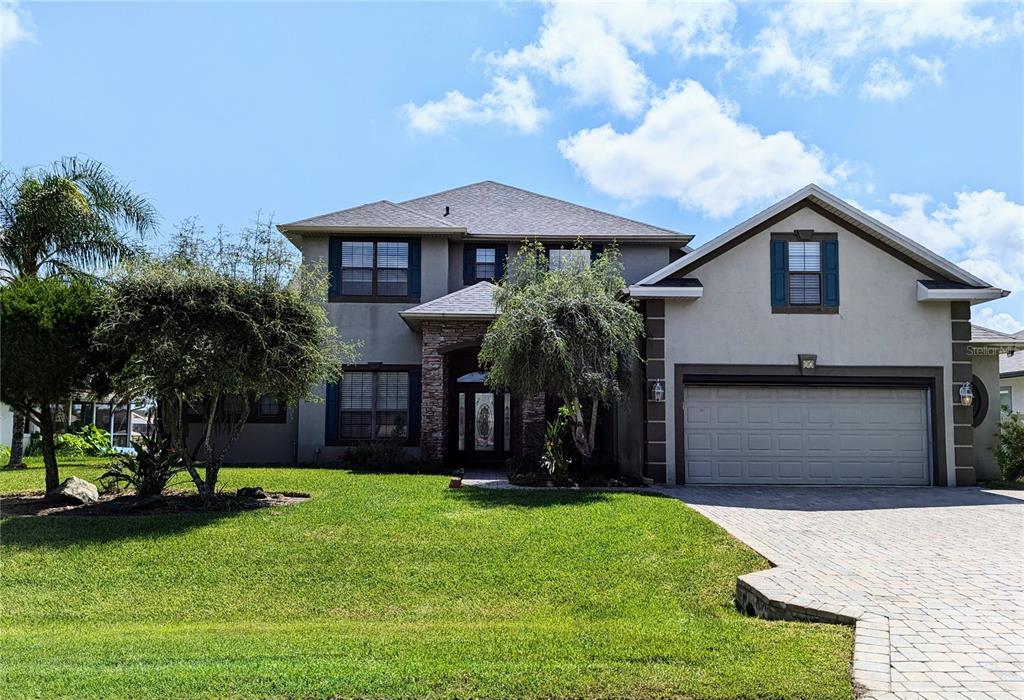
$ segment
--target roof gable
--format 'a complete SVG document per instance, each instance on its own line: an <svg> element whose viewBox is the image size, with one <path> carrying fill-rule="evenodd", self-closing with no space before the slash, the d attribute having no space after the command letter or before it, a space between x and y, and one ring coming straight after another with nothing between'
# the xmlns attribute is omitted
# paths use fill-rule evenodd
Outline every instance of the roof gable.
<svg viewBox="0 0 1024 700"><path fill-rule="evenodd" d="M812 183L713 239L709 242L640 281L639 285L650 285L672 275L688 274L706 262L722 254L803 208L809 208L874 244L910 265L928 273L972 287L989 288L989 284L894 230L839 198Z"/></svg>

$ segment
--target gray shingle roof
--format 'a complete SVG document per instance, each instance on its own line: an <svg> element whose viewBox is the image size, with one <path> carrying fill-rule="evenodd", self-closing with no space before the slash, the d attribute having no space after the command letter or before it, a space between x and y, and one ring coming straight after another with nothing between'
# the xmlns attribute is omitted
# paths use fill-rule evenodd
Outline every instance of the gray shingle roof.
<svg viewBox="0 0 1024 700"><path fill-rule="evenodd" d="M283 225L284 228L319 227L366 229L419 228L435 229L440 228L458 228L451 223L438 219L386 200L376 202L301 220Z"/></svg>
<svg viewBox="0 0 1024 700"><path fill-rule="evenodd" d="M493 296L495 285L486 281L482 281L442 297L421 304L400 313L403 318L410 319L453 318L478 318L485 319L496 318L498 313L494 303Z"/></svg>
<svg viewBox="0 0 1024 700"><path fill-rule="evenodd" d="M682 246L692 240L691 236L491 181L485 181L395 204L386 200L284 224L279 227L284 232L318 229L402 229L465 232L468 238L555 238L569 241L581 236L591 240L666 240Z"/></svg>
<svg viewBox="0 0 1024 700"><path fill-rule="evenodd" d="M1001 355L999 359L999 367L1001 375L1016 374L1024 374L1024 350L1019 351L1015 351L1013 355ZM1024 337L1020 339L1024 342Z"/></svg>
<svg viewBox="0 0 1024 700"><path fill-rule="evenodd" d="M635 221L518 188L491 181L485 181L402 202L402 205L429 216L439 217L465 228L471 236L528 237L549 237L574 238L578 236L626 239L633 237L663 237L679 240L680 244L688 242L692 236ZM444 217L447 206L449 214Z"/></svg>
<svg viewBox="0 0 1024 700"><path fill-rule="evenodd" d="M980 326L972 324L972 342L989 343L1012 343L1016 341L1014 336Z"/></svg>

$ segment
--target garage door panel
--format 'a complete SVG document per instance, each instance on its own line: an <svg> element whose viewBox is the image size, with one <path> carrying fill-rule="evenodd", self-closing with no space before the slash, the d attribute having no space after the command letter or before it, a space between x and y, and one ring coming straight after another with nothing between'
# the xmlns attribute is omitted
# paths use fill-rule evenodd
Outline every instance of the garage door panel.
<svg viewBox="0 0 1024 700"><path fill-rule="evenodd" d="M926 390L915 388L749 386L685 386L683 406L686 481L693 483L733 483L922 485L929 483L929 447Z"/></svg>

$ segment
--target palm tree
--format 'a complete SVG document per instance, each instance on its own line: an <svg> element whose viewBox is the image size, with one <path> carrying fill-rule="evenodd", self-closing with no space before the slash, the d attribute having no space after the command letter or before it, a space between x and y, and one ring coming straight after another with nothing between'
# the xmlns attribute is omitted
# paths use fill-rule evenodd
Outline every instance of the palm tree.
<svg viewBox="0 0 1024 700"><path fill-rule="evenodd" d="M47 168L27 169L17 173L0 167L0 280L21 277L67 276L99 273L136 253L138 249L129 239L127 231L134 229L141 237L154 228L157 220L156 212L148 201L118 181L105 166L95 160L66 157ZM9 468L22 464L24 415L15 411Z"/></svg>

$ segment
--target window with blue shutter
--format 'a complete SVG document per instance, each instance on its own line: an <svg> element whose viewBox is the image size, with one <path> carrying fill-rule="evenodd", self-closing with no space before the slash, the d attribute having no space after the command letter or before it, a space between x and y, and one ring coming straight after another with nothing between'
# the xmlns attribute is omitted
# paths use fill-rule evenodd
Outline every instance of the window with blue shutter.
<svg viewBox="0 0 1024 700"><path fill-rule="evenodd" d="M421 259L421 245L419 239L355 239L333 237L329 240L328 262L330 281L329 286L329 301L418 301L420 295Z"/></svg>
<svg viewBox="0 0 1024 700"><path fill-rule="evenodd" d="M326 397L325 440L327 445L353 445L376 441L400 439L404 445L418 445L421 421L421 370L419 366L377 365L348 367L341 381L327 385Z"/></svg>
<svg viewBox="0 0 1024 700"><path fill-rule="evenodd" d="M838 242L836 234L824 234L807 231L798 231L792 234L784 233L773 234L770 243L771 267L771 305L774 313L837 313L839 304L838 257Z"/></svg>
<svg viewBox="0 0 1024 700"><path fill-rule="evenodd" d="M471 285L483 280L494 281L500 280L503 275L507 256L507 245L479 245L465 244L463 250L463 281L466 286Z"/></svg>

